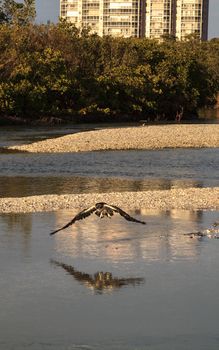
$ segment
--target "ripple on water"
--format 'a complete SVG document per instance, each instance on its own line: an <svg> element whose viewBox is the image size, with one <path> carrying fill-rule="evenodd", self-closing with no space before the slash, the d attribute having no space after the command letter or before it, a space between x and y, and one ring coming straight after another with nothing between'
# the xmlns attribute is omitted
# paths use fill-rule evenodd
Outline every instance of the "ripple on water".
<svg viewBox="0 0 219 350"><path fill-rule="evenodd" d="M0 196L2 197L60 193L82 193L99 192L122 191L139 191L151 189L167 189L177 187L181 188L190 187L204 187L219 186L219 181L218 177L219 169L219 151L216 149L206 149L202 150L188 149L186 150L178 149L176 150L148 151L127 151L101 152L57 154L4 154L0 155L1 166L0 175L2 182L6 185L0 188Z"/></svg>

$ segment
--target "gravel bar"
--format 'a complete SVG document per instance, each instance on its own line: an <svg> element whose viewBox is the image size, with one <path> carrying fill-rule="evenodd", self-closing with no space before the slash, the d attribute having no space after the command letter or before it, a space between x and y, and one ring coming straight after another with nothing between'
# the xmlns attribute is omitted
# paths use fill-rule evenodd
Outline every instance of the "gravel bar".
<svg viewBox="0 0 219 350"><path fill-rule="evenodd" d="M20 145L8 147L10 149L39 153L40 152L54 153L61 152L75 152L109 150L148 149L177 148L194 148L219 147L219 124L173 124L175 125L148 126L117 128L110 128L68 135L54 139L50 139L26 145ZM174 209L219 209L219 187L213 188L198 188L176 189L153 191L94 194L62 195L46 195L17 198L4 198L0 199L0 213L6 213L33 212L52 211L62 209L78 208L79 209L88 207L97 202L102 201L117 205L127 209L138 209L138 208L167 210Z"/></svg>
<svg viewBox="0 0 219 350"><path fill-rule="evenodd" d="M10 149L36 153L43 152L76 152L89 151L112 150L145 149L178 148L192 148L219 147L219 124L176 124L172 125L152 126L146 126L118 128L108 128L100 130L90 131L67 135L54 139L50 139L26 145L18 145L7 147Z"/></svg>
<svg viewBox="0 0 219 350"><path fill-rule="evenodd" d="M61 195L46 195L15 198L0 198L0 213L18 213L50 211L75 208L80 209L88 207L94 203L102 201L119 206L125 209L137 209L141 208L148 209L158 209L162 210L179 209L193 210L202 209L219 209L219 187L213 188L198 188L176 189L154 191L113 193L95 194Z"/></svg>

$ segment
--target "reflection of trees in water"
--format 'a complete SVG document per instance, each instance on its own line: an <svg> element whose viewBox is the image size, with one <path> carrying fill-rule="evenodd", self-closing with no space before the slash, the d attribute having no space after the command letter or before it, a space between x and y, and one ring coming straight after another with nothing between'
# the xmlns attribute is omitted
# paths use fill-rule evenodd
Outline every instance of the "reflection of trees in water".
<svg viewBox="0 0 219 350"><path fill-rule="evenodd" d="M171 260L181 258L186 258L193 259L199 255L201 247L197 242L191 242L185 239L185 237L182 232L192 226L194 229L198 228L200 223L203 219L203 211L197 210L183 210L171 209L166 212L166 216L170 218L168 229L168 233L165 240L163 241L164 245L163 246L165 249L168 260Z"/></svg>
<svg viewBox="0 0 219 350"><path fill-rule="evenodd" d="M32 227L32 214L28 213L22 214L11 213L13 214L2 214L1 216L1 220L6 223L6 230L9 234L10 233L13 231L18 231L20 227L20 231L26 235L28 235L31 233Z"/></svg>
<svg viewBox="0 0 219 350"><path fill-rule="evenodd" d="M219 102L217 102L217 107L215 108L203 109L199 111L199 113L200 117L211 120L218 119L219 119Z"/></svg>
<svg viewBox="0 0 219 350"><path fill-rule="evenodd" d="M185 180L151 179L139 179L115 178L78 177L55 176L37 177L33 176L29 177L22 176L10 177L5 177L1 177L1 182L5 184L0 188L0 197L14 197L47 194L54 194L52 193L60 194L73 193L77 194L84 193L101 193L114 192L115 190L119 192L129 191L134 192L152 190L159 190L175 188L198 187L202 187L202 183L195 181Z"/></svg>
<svg viewBox="0 0 219 350"><path fill-rule="evenodd" d="M7 235L10 240L10 242L17 242L17 238L21 244L23 251L27 254L30 248L31 237L32 225L32 214L28 213L24 214L16 214L12 213L14 214L2 214L1 217L1 221L4 222L4 231Z"/></svg>
<svg viewBox="0 0 219 350"><path fill-rule="evenodd" d="M69 193L68 192L70 188L70 183L65 192L65 183L68 184L68 178L64 177L46 176L47 177L37 176L38 177L32 176L28 177L24 176L8 177L1 176L0 179L1 182L4 182L4 186L0 188L0 197L22 197L34 195L41 195L54 194L52 193L59 194Z"/></svg>
<svg viewBox="0 0 219 350"><path fill-rule="evenodd" d="M53 260L51 260L51 263L63 268L69 274L74 277L74 279L81 283L87 287L93 289L97 293L101 294L105 291L112 291L120 288L124 286L129 286L129 285L134 287L140 285L144 283L144 278L123 278L113 277L112 273L99 271L94 274L93 275L76 270L73 266Z"/></svg>

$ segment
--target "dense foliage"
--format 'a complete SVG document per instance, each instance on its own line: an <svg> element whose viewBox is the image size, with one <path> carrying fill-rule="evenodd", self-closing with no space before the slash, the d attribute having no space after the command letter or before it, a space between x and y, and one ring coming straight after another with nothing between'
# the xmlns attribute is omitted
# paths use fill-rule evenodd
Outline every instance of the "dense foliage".
<svg viewBox="0 0 219 350"><path fill-rule="evenodd" d="M63 21L56 25L33 25L30 19L34 18L32 5L34 1L26 0L26 8L18 9L14 18L12 14L0 10L0 67L0 116L16 116L32 120L46 116L51 116L69 120L94 120L93 117L108 120L126 118L130 120L138 119L163 120L172 119L194 115L200 107L213 105L219 88L219 39L201 43L193 37L185 42L178 42L167 38L161 43L148 39L100 37L96 35L88 35L87 29L80 31L70 24ZM26 16L22 16L25 10ZM28 11L28 2L30 6Z"/></svg>
<svg viewBox="0 0 219 350"><path fill-rule="evenodd" d="M35 0L23 0L23 2L18 2L14 0L0 0L0 23L6 23L22 25L28 24L34 20L36 15L35 4Z"/></svg>

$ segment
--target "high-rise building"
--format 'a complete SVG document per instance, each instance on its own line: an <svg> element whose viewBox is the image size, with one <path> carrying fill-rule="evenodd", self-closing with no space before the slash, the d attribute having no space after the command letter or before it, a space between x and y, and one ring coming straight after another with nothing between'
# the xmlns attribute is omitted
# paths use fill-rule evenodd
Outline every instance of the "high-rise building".
<svg viewBox="0 0 219 350"><path fill-rule="evenodd" d="M181 40L185 39L188 35L193 34L197 34L198 37L203 40L207 40L208 24L208 14L209 0L176 0L176 29L175 34L177 38Z"/></svg>
<svg viewBox="0 0 219 350"><path fill-rule="evenodd" d="M96 33L101 36L106 35L129 37L131 36L136 37L142 36L141 30L145 29L141 26L143 13L144 13L142 6L142 0L60 0L60 13L62 17L73 23L78 27L89 27L92 33Z"/></svg>
<svg viewBox="0 0 219 350"><path fill-rule="evenodd" d="M103 0L103 35L108 35L130 37L130 36L137 37L141 36L141 0Z"/></svg>
<svg viewBox="0 0 219 350"><path fill-rule="evenodd" d="M208 22L208 16L209 0L60 0L60 16L75 24L78 27L89 27L92 33L96 33L101 36L106 35L129 37L141 37L145 36L151 38L161 39L165 36L174 36L180 40L184 40L189 34L197 34L203 40L207 40Z"/></svg>
<svg viewBox="0 0 219 350"><path fill-rule="evenodd" d="M203 40L207 40L208 22L208 16L209 0L146 0L146 12L145 33L146 37L153 38L161 38L166 35L170 35L174 36L178 39L183 40L190 34L195 34Z"/></svg>
<svg viewBox="0 0 219 350"><path fill-rule="evenodd" d="M169 35L174 34L173 31L173 22L174 24L173 18L174 8L173 4L176 2L173 0L146 0L146 13L145 32L145 36L151 38L155 38L159 39L166 35Z"/></svg>

